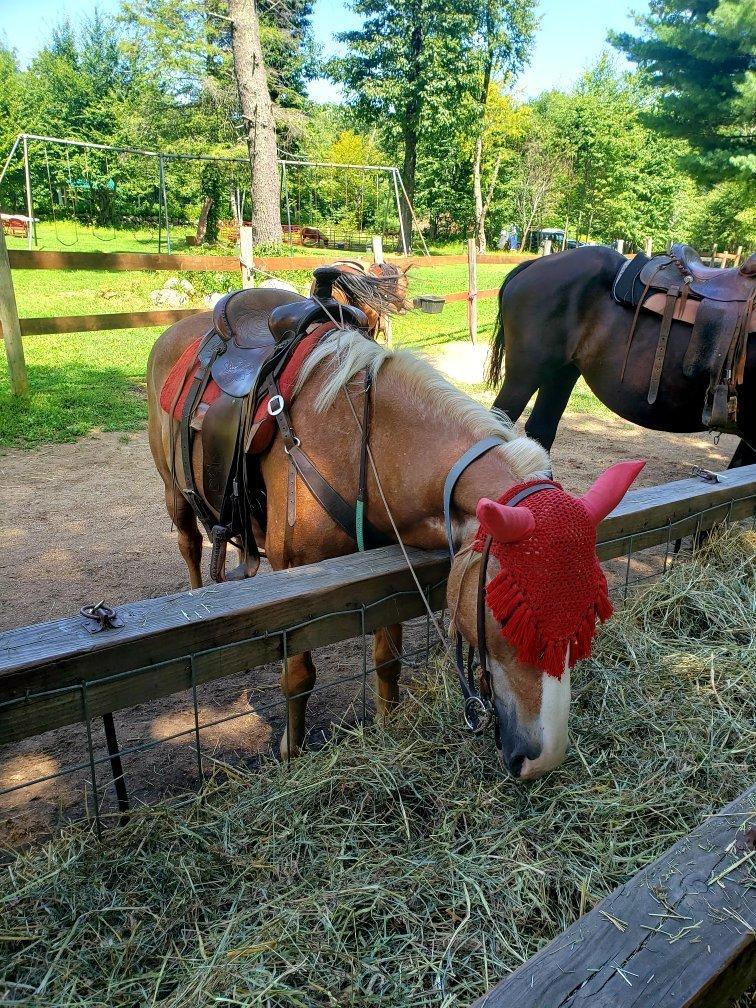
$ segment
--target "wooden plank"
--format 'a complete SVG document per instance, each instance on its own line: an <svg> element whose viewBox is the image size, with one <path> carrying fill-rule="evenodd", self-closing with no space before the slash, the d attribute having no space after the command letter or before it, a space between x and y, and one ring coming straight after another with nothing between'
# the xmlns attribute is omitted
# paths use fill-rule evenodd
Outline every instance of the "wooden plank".
<svg viewBox="0 0 756 1008"><path fill-rule="evenodd" d="M399 547L391 547L325 561L285 572L264 574L245 582L214 585L202 589L121 606L118 610L125 626L91 635L82 617L58 620L8 632L0 637L0 745L82 720L82 693L75 685L87 681L89 715L120 709L186 688L191 682L187 655L194 654L197 682L224 677L282 657L281 631L290 628L287 647L290 654L359 635L363 605L367 630L418 616L425 611ZM443 580L448 569L448 554L411 550L410 556L423 586L440 585L432 601L437 609L443 604ZM47 690L62 690L54 695L7 705L7 701ZM142 673L108 681L102 679L143 667Z"/></svg>
<svg viewBox="0 0 756 1008"><path fill-rule="evenodd" d="M10 250L9 255L11 267L17 269L99 270L112 271L178 271L182 270L232 272L240 270L237 256L225 256L113 252L115 253ZM331 256L284 256L256 259L258 267L268 272L309 269L343 260L346 252L341 255L335 253ZM387 261L405 265L411 262L424 268L437 266L462 265L467 263L466 255L442 255L430 257L386 256ZM493 264L514 264L533 257L527 255L509 254L498 255L488 254L477 257L480 263Z"/></svg>
<svg viewBox="0 0 756 1008"><path fill-rule="evenodd" d="M111 313L88 315L24 318L20 320L21 331L24 336L33 335L103 331L132 328L142 328L156 326L167 326L181 319L194 315L208 312L207 308L191 308L189 309L158 309L150 311Z"/></svg>
<svg viewBox="0 0 756 1008"><path fill-rule="evenodd" d="M452 303L462 301L467 301L469 298L469 291L462 291L442 295L447 303ZM477 300L488 298L498 297L501 288L494 288L492 289L487 289L477 292L476 297Z"/></svg>
<svg viewBox="0 0 756 1008"><path fill-rule="evenodd" d="M475 1003L475 1008L625 1008L690 1008L695 1005L726 1005L756 979L756 946L753 928L756 917L756 899L752 864L746 862L730 871L744 852L730 850L745 822L756 823L756 786L718 813L708 818L651 865L646 867ZM712 880L727 872L719 883Z"/></svg>
<svg viewBox="0 0 756 1008"><path fill-rule="evenodd" d="M602 523L599 534L598 556L603 560L625 555L629 548L635 551L665 542L668 536L672 540L709 528L729 518L739 521L756 513L756 464L719 473L719 483L709 483L697 477L672 482L654 487L632 490L609 517Z"/></svg>
<svg viewBox="0 0 756 1008"><path fill-rule="evenodd" d="M23 397L28 396L28 380L22 338L22 332L19 321L17 305L3 226L0 221L0 331L4 339L11 389L14 396Z"/></svg>
<svg viewBox="0 0 756 1008"><path fill-rule="evenodd" d="M14 250L10 252L11 268L16 269L102 270L109 271L177 271L181 270L235 272L239 271L239 259L235 256L215 256L145 253L130 253L116 252L110 253L88 252L28 251Z"/></svg>
<svg viewBox="0 0 756 1008"><path fill-rule="evenodd" d="M119 608L125 627L90 636L81 618L63 619L0 634L0 743L31 736L82 719L82 692L70 690L73 685L88 680L90 714L114 710L185 688L190 681L187 654L194 654L197 680L205 683L282 657L280 631L297 625L289 634L289 654L356 636L360 629L360 605L366 605L366 629L422 615L424 611L399 548L390 547L278 573L261 575L247 582L215 585L197 591L137 602ZM626 535L634 535L633 549L666 542L668 516L681 517L695 530L695 512L705 512L701 527L728 517L743 518L756 512L756 465L722 473L722 484L707 484L696 478L630 492L615 512L602 523L598 535L598 555L603 559L624 555L627 549ZM448 571L448 553L411 550L411 559L423 586L440 584ZM61 689L61 693L8 706L8 701L39 692ZM399 599L377 604L384 596L399 591L408 593ZM108 682L96 681L123 673L123 678ZM443 592L440 588L434 602L440 607ZM145 665L147 669L135 676L128 673ZM299 624L317 618L309 627Z"/></svg>

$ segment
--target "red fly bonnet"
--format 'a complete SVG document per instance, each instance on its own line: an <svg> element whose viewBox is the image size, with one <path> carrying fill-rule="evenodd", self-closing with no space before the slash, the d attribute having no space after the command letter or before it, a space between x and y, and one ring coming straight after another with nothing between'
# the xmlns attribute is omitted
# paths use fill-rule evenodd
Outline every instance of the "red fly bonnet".
<svg viewBox="0 0 756 1008"><path fill-rule="evenodd" d="M486 585L486 601L507 642L515 649L518 659L559 679L568 663L569 668L590 655L597 619L604 621L612 614L606 579L595 554L596 530L601 521L616 507L645 463L634 461L618 463L601 475L591 489L580 499L569 495L556 483L526 483L512 488L495 502L485 498L478 503L477 514L480 526L473 548L482 553L490 535L490 552L498 561L502 570ZM516 496L521 503L508 506Z"/></svg>

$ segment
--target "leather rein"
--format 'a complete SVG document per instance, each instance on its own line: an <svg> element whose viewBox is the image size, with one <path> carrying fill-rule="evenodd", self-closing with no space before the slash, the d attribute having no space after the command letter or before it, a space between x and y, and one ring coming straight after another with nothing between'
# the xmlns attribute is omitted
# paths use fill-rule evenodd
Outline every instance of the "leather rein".
<svg viewBox="0 0 756 1008"><path fill-rule="evenodd" d="M464 661L464 641L460 631L455 632L455 667L464 705L464 719L469 730L475 734L481 734L493 723L497 747L499 743L499 722L494 701L494 692L487 657L485 620L487 573L493 536L487 535L483 545L478 579L476 615L478 652L477 665L473 646L469 645L467 662ZM457 482L468 466L493 448L505 443L500 437L489 437L478 442L460 457L448 473L443 492L444 519L451 561L455 559L452 519L452 497ZM515 507L532 495L544 490L557 489L552 480L544 480L524 488L509 501L507 506ZM479 688L475 681L475 671L479 671Z"/></svg>

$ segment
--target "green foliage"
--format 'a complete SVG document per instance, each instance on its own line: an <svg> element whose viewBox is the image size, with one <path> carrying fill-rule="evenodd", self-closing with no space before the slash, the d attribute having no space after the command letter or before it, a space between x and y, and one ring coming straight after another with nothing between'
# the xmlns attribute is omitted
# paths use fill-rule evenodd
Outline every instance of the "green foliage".
<svg viewBox="0 0 756 1008"><path fill-rule="evenodd" d="M756 61L754 57L754 40L756 36L756 1L746 0L655 0L648 15L639 18L639 34L620 33L613 36L612 42L647 72L659 96L658 104L651 110L650 121L669 135L685 139L697 155L688 160L689 170L703 181L717 181L724 177L755 172L753 145L756 134Z"/></svg>

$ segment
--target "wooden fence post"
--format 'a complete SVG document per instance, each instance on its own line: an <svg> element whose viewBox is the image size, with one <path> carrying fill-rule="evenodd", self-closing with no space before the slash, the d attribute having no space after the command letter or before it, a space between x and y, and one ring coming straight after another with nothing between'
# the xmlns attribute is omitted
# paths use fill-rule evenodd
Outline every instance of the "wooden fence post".
<svg viewBox="0 0 756 1008"><path fill-rule="evenodd" d="M743 245L737 247L733 264L734 267L739 267L741 259L743 250Z"/></svg>
<svg viewBox="0 0 756 1008"><path fill-rule="evenodd" d="M616 249L619 253L624 254L624 239L616 239Z"/></svg>
<svg viewBox="0 0 756 1008"><path fill-rule="evenodd" d="M476 240L473 238L467 240L468 266L468 327L472 344L475 345L477 338L477 255Z"/></svg>
<svg viewBox="0 0 756 1008"><path fill-rule="evenodd" d="M22 339L15 294L3 227L0 222L0 321L7 359L12 393L17 396L24 397L28 395L28 381Z"/></svg>
<svg viewBox="0 0 756 1008"><path fill-rule="evenodd" d="M651 258L653 254L653 243L651 237L647 237L645 240L644 250L647 257Z"/></svg>
<svg viewBox="0 0 756 1008"><path fill-rule="evenodd" d="M253 288L255 284L254 255L254 235L253 228L242 224L240 227L240 262L242 278L242 287L245 289Z"/></svg>
<svg viewBox="0 0 756 1008"><path fill-rule="evenodd" d="M371 240L372 244L372 250L374 263L378 264L382 264L384 261L383 240L381 235L373 235Z"/></svg>

